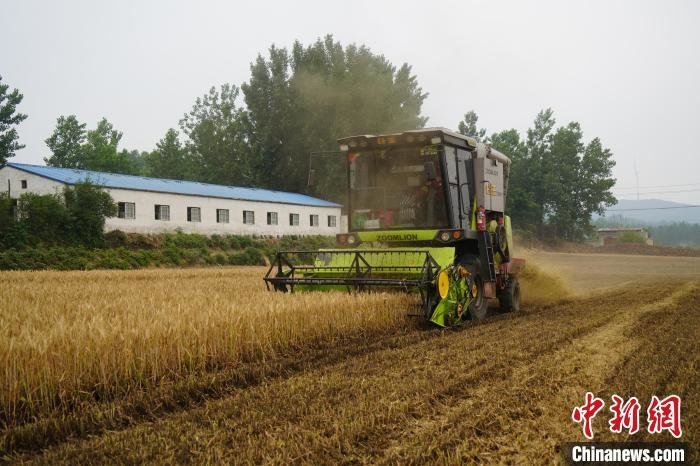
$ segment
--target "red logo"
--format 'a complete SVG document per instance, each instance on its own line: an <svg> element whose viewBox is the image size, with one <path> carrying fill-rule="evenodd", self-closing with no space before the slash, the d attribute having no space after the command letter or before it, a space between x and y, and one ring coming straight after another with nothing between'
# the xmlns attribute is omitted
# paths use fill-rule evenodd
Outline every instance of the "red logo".
<svg viewBox="0 0 700 466"><path fill-rule="evenodd" d="M572 413L572 420L577 423L583 422L583 434L589 439L593 439L592 420L596 415L604 406L605 404L603 400L594 396L591 392L586 392L586 400L584 405L575 407Z"/></svg>
<svg viewBox="0 0 700 466"><path fill-rule="evenodd" d="M680 412L681 400L679 396L675 395L670 395L661 400L654 395L647 410L648 430L649 433L660 433L666 429L676 438L680 438L682 434L680 422Z"/></svg>
<svg viewBox="0 0 700 466"><path fill-rule="evenodd" d="M668 430L676 439L682 437L681 420L681 398L676 395L670 395L660 400L655 394L651 399L647 412L647 431L652 434L661 433ZM614 433L621 433L626 429L631 436L639 431L639 415L641 407L639 400L635 397L631 397L626 401L618 395L612 395L612 404L610 408L612 416L608 423L610 431ZM594 437L592 422L595 417L605 406L605 402L590 392L586 392L585 403L581 406L576 406L573 410L571 417L574 422L582 424L584 436L590 440Z"/></svg>
<svg viewBox="0 0 700 466"><path fill-rule="evenodd" d="M623 428L628 430L630 434L634 434L639 431L639 419L640 403L636 397L632 397L623 403L624 399L616 395L612 395L613 404L611 405L610 410L613 414L613 418L609 420L610 431L614 433L621 433Z"/></svg>

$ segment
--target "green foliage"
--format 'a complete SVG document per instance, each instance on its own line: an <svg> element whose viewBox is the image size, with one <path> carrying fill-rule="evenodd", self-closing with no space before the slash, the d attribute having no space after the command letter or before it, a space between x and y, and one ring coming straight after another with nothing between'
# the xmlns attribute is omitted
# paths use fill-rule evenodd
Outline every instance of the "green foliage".
<svg viewBox="0 0 700 466"><path fill-rule="evenodd" d="M458 125L458 132L462 134L476 139L482 142L488 142L488 138L486 136L486 132L487 132L485 128L477 128L478 117L476 113L472 110L471 110L465 114L464 118Z"/></svg>
<svg viewBox="0 0 700 466"><path fill-rule="evenodd" d="M422 127L427 119L420 115L422 103L426 97L407 63L397 68L384 57L373 53L367 47L351 44L345 48L330 35L307 47L296 41L290 53L287 49L271 46L267 59L259 56L251 66L251 79L241 86L248 111L247 116L250 127L251 162L256 185L297 192L308 192L307 181L310 152L324 150L337 151L337 138L346 135L393 131ZM313 161L320 183L312 188L311 193L337 200L344 199L344 159L341 155L318 157Z"/></svg>
<svg viewBox="0 0 700 466"><path fill-rule="evenodd" d="M18 223L22 224L22 228L26 233L26 240L33 244L50 243L55 241L59 238L64 240L70 220L69 215L64 203L59 195L39 195L32 193L25 193L20 198L18 202Z"/></svg>
<svg viewBox="0 0 700 466"><path fill-rule="evenodd" d="M116 130L106 118L101 119L93 130L86 131L86 125L78 121L75 115L59 116L54 132L45 141L52 154L44 159L49 166L72 168L127 174L142 174L145 169L145 161L142 154L137 151L118 150L118 146L123 134Z"/></svg>
<svg viewBox="0 0 700 466"><path fill-rule="evenodd" d="M266 265L276 250L312 250L335 245L335 239L331 237L313 236L298 237L292 236L277 239L230 235L210 237L194 234L177 233L173 234L143 235L114 231L106 234L105 247L98 248L82 245L41 244L36 246L24 244L19 247L0 249L0 270L23 270L46 269L70 270L111 269L132 269L148 267L176 267L218 265ZM4 205L0 197L0 209Z"/></svg>
<svg viewBox="0 0 700 466"><path fill-rule="evenodd" d="M56 127L50 137L44 141L52 153L49 157L45 157L44 161L50 166L70 168L84 168L84 164L82 152L86 137L86 124L80 123L75 115L61 116L57 119Z"/></svg>
<svg viewBox="0 0 700 466"><path fill-rule="evenodd" d="M32 193L25 193L16 201L0 194L0 248L15 248L59 244L84 245L93 247L104 245L103 231L106 217L116 216L117 208L110 196L98 186L86 182L66 187L62 195L39 195Z"/></svg>
<svg viewBox="0 0 700 466"><path fill-rule="evenodd" d="M252 177L247 139L247 121L245 113L237 103L239 90L235 85L225 84L218 90L212 86L209 93L197 99L190 113L186 114L180 122L181 129L188 138L186 144L189 160L183 162L182 167L172 167L181 170L190 170L189 179L220 184L249 185L253 181ZM170 134L171 150L177 150Z"/></svg>
<svg viewBox="0 0 700 466"><path fill-rule="evenodd" d="M655 244L671 245L676 246L688 246L695 247L700 246L700 224L696 223L678 222L654 226L650 228L652 238L654 239Z"/></svg>
<svg viewBox="0 0 700 466"><path fill-rule="evenodd" d="M16 89L8 93L9 85L2 83L2 76L0 76L0 166L6 163L7 159L14 156L16 151L25 147L18 142L19 136L15 127L26 119L27 115L17 112L16 109L23 99L23 95Z"/></svg>
<svg viewBox="0 0 700 466"><path fill-rule="evenodd" d="M194 178L195 168L194 162L179 140L179 133L170 127L162 139L157 144L156 149L147 155L145 159L146 164L145 171L148 176L172 179L187 180Z"/></svg>
<svg viewBox="0 0 700 466"><path fill-rule="evenodd" d="M104 241L103 231L106 218L115 216L117 212L117 206L113 201L110 195L98 186L87 182L65 187L64 192L65 204L69 220L66 227L68 237L79 243L89 246L101 246Z"/></svg>
<svg viewBox="0 0 700 466"><path fill-rule="evenodd" d="M638 232L634 231L623 231L617 238L617 242L623 244L646 244L645 239Z"/></svg>
<svg viewBox="0 0 700 466"><path fill-rule="evenodd" d="M28 236L25 224L17 221L17 200L11 198L5 193L0 193L0 248L8 248L13 246L26 244L28 240Z"/></svg>
<svg viewBox="0 0 700 466"><path fill-rule="evenodd" d="M592 231L591 219L594 213L603 213L606 206L613 205L616 201L610 190L615 182L611 172L615 164L610 150L603 147L599 139L595 138L585 145L583 135L580 125L576 121L555 129L556 122L551 109L545 109L536 116L533 127L527 130L527 138L523 141L515 128L495 133L490 138L492 146L510 157L512 162L508 191L507 208L518 229L526 229L554 239L580 240ZM476 132L477 115L470 111L460 125L460 131L468 133Z"/></svg>

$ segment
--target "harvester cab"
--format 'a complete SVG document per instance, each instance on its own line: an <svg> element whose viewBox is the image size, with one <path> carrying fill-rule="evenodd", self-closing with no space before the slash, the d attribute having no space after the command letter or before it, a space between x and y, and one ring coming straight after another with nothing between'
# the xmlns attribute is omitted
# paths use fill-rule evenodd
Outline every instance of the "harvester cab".
<svg viewBox="0 0 700 466"><path fill-rule="evenodd" d="M339 139L340 149L347 161L348 204L348 232L337 236L341 248L316 251L286 251L277 253L265 278L267 286L279 291L326 290L334 289L365 290L372 288L396 288L420 293L420 315L440 326L455 326L468 319L481 319L486 315L489 298L497 298L502 312L519 310L520 292L517 276L525 261L513 258L513 243L510 219L505 213L510 159L496 150L469 137L441 128L428 128L392 134L355 136Z"/></svg>

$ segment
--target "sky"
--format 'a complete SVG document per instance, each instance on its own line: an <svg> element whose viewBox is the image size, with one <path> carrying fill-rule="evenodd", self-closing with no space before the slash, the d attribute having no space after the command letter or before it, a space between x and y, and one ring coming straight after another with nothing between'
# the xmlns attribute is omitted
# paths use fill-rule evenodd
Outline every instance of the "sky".
<svg viewBox="0 0 700 466"><path fill-rule="evenodd" d="M41 164L48 151L43 141L51 134L58 116L74 114L91 128L104 116L123 133L121 148L150 150L208 88L226 83L239 85L249 79L250 63L273 44L289 48L295 39L307 44L330 33L343 44L365 44L397 65L409 63L428 97L423 107L429 126L455 128L468 109L478 112L480 125L493 132L516 127L523 135L540 109L552 107L559 126L578 120L588 141L596 136L615 154L617 186L613 192L621 198L635 198L638 184L641 197L700 204L700 32L700 1L508 1L486 0L440 1L253 1L67 1L3 0L0 18L0 73L5 83L25 94L19 110L30 116L18 129L24 148L12 161Z"/></svg>

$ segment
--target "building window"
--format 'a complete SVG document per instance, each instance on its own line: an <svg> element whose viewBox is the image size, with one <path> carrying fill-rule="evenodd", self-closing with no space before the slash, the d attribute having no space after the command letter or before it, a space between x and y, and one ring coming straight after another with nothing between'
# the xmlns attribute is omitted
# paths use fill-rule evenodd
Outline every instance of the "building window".
<svg viewBox="0 0 700 466"><path fill-rule="evenodd" d="M23 189L27 189L27 180L21 180L21 188Z"/></svg>
<svg viewBox="0 0 700 466"><path fill-rule="evenodd" d="M336 227L337 223L336 216L334 215L329 215L328 218L328 227Z"/></svg>
<svg viewBox="0 0 700 466"><path fill-rule="evenodd" d="M159 220L168 221L170 220L170 206L168 205L155 205L155 220Z"/></svg>
<svg viewBox="0 0 700 466"><path fill-rule="evenodd" d="M229 223L229 210L227 209L217 209L217 223Z"/></svg>
<svg viewBox="0 0 700 466"><path fill-rule="evenodd" d="M310 226L313 227L318 227L319 225L319 216L315 214L311 214L310 217Z"/></svg>
<svg viewBox="0 0 700 466"><path fill-rule="evenodd" d="M201 209L198 207L188 207L187 210L187 221L192 222L201 222Z"/></svg>
<svg viewBox="0 0 700 466"><path fill-rule="evenodd" d="M299 226L299 214L297 214L291 213L289 216L289 220L290 226Z"/></svg>
<svg viewBox="0 0 700 466"><path fill-rule="evenodd" d="M276 212L267 212L267 224L270 225L277 225L278 223L278 213Z"/></svg>
<svg viewBox="0 0 700 466"><path fill-rule="evenodd" d="M118 202L118 218L127 219L135 219L135 203L127 202Z"/></svg>
<svg viewBox="0 0 700 466"><path fill-rule="evenodd" d="M254 211L244 210L243 213L243 223L245 224L252 225L255 223L254 220Z"/></svg>

